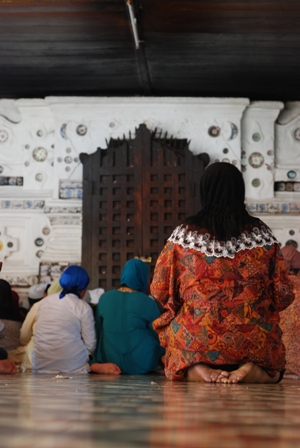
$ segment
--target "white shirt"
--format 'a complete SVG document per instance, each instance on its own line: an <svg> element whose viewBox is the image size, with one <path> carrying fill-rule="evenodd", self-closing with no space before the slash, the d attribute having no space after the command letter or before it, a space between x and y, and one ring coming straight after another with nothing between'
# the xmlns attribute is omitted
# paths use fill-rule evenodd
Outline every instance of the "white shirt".
<svg viewBox="0 0 300 448"><path fill-rule="evenodd" d="M73 294L68 294L59 300L59 293L45 297L39 304L35 328L34 341L34 347L32 359L33 369L34 372L48 373L86 373L90 370L88 364L89 354L94 351L96 344L96 339L93 313L91 307L86 303Z"/></svg>

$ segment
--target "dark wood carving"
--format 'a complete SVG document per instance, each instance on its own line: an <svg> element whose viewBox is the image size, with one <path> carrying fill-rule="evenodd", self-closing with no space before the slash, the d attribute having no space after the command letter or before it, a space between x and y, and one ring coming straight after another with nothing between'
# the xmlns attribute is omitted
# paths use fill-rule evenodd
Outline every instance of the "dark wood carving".
<svg viewBox="0 0 300 448"><path fill-rule="evenodd" d="M171 232L184 218L195 213L199 208L199 181L204 167L208 162L206 155L194 156L188 149L188 141L184 139L174 139L151 132L142 124L136 131L135 138L117 140L111 139L106 150L99 149L92 155L80 154L83 165L83 225L82 248L82 266L86 268L91 278L90 288L102 287L106 290L118 287L121 270L127 260L137 257L150 263L151 277L158 256Z"/></svg>

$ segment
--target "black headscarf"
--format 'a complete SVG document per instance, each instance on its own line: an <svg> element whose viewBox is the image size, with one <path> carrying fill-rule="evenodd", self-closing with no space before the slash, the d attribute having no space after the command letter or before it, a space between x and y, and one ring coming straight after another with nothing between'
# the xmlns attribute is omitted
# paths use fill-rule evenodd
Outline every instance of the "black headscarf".
<svg viewBox="0 0 300 448"><path fill-rule="evenodd" d="M205 169L200 181L200 198L202 207L197 215L191 217L185 220L184 224L187 224L192 231L194 229L204 234L209 234L211 238L220 241L227 241L238 237L244 231L249 232L255 227L260 228L265 225L260 219L250 216L246 210L245 205L245 187L242 173L234 166L228 163L220 163L212 164Z"/></svg>
<svg viewBox="0 0 300 448"><path fill-rule="evenodd" d="M17 321L21 321L22 319L20 314L15 308L13 303L11 287L9 283L6 281L2 279L0 279L0 319L3 319Z"/></svg>

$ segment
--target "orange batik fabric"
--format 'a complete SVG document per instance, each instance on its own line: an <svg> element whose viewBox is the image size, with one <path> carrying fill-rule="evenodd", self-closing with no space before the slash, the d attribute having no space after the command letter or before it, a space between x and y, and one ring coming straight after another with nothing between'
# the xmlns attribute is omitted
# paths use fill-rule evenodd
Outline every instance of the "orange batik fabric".
<svg viewBox="0 0 300 448"><path fill-rule="evenodd" d="M168 379L183 380L187 367L200 363L211 365L233 365L251 361L266 369L271 376L285 368L285 350L282 340L282 332L279 325L279 312L287 307L293 300L293 292L287 274L284 260L279 250L278 244L267 245L237 252L233 258L225 257L209 256L196 249L184 247L169 240L158 258L151 287L151 294L163 305L165 312L153 322L154 329L158 332L161 344L166 349L165 372Z"/></svg>
<svg viewBox="0 0 300 448"><path fill-rule="evenodd" d="M280 313L280 325L283 332L283 339L286 349L286 374L296 375L300 379L300 275L289 275L290 281L294 284L295 299L292 305Z"/></svg>

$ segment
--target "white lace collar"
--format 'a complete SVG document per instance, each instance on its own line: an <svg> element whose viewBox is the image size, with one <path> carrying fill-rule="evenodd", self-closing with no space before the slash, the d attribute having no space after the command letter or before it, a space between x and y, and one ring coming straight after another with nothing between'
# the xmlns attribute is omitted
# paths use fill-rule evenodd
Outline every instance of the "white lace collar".
<svg viewBox="0 0 300 448"><path fill-rule="evenodd" d="M278 242L276 238L269 228L263 226L260 228L255 227L250 233L243 233L237 238L232 238L226 242L210 239L210 234L201 234L196 231L189 230L188 226L180 225L173 232L168 241L178 244L184 248L194 249L195 250L203 253L208 256L221 257L234 258L236 253L242 250L251 249L258 247L262 247L267 245L271 245Z"/></svg>

